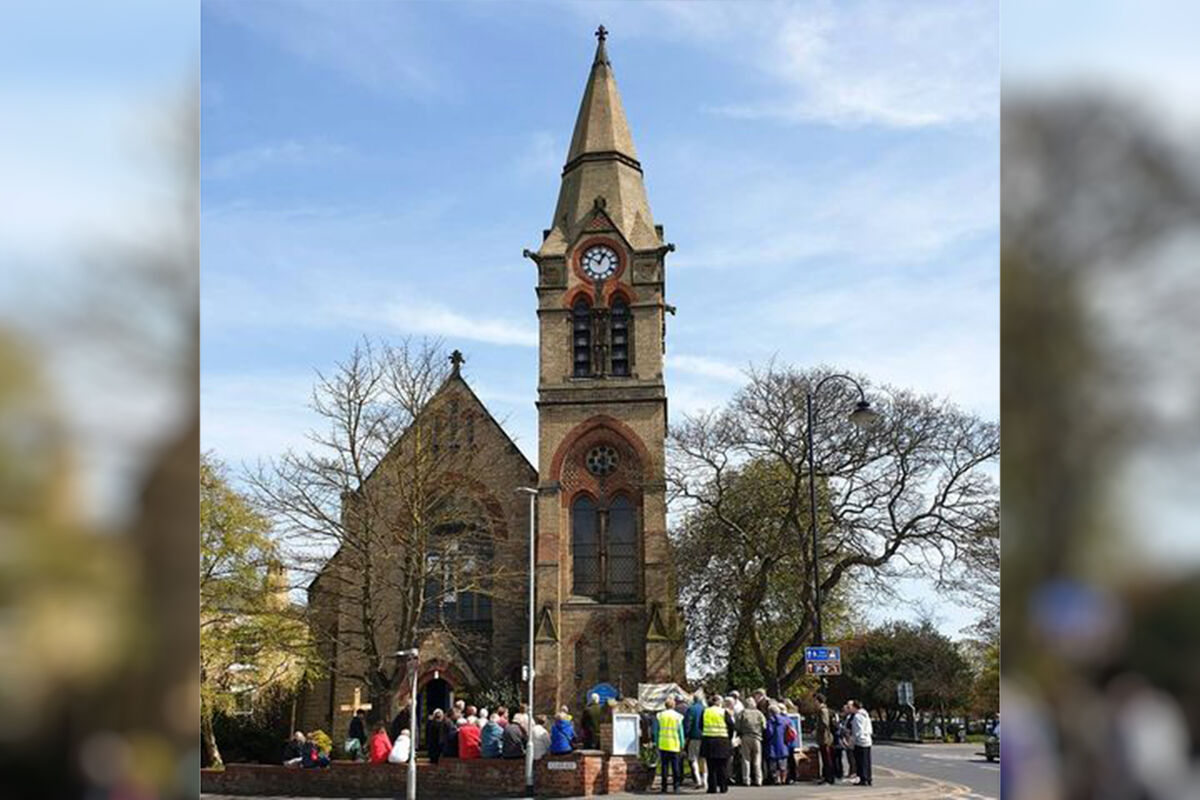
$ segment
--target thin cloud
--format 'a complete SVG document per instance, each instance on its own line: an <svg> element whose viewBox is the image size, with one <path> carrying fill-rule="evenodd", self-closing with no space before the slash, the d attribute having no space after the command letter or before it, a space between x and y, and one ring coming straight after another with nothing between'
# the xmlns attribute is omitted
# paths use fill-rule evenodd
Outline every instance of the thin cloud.
<svg viewBox="0 0 1200 800"><path fill-rule="evenodd" d="M787 90L782 97L748 103L726 104L713 110L731 116L754 119L773 118L791 122L816 122L848 127L868 125L903 128L956 125L996 119L998 101L998 29L996 9L988 4L938 3L873 3L811 7L790 6L761 50L761 68L783 83Z"/></svg>
<svg viewBox="0 0 1200 800"><path fill-rule="evenodd" d="M351 151L342 145L321 141L304 142L293 140L287 140L243 149L213 158L204 170L204 177L210 179L225 179L241 177L269 168L280 167L311 166L329 163L344 157Z"/></svg>
<svg viewBox="0 0 1200 800"><path fill-rule="evenodd" d="M677 355L672 354L667 357L666 362L669 369L705 378L710 378L729 383L742 384L747 380L743 370L721 361L703 356Z"/></svg>
<svg viewBox="0 0 1200 800"><path fill-rule="evenodd" d="M491 319L474 316L468 317L437 303L405 301L386 304L382 313L367 310L366 316L377 320L400 332L443 337L447 339L461 339L500 345L537 347L537 332L533 325L501 319ZM353 311L343 315L342 322L353 323Z"/></svg>

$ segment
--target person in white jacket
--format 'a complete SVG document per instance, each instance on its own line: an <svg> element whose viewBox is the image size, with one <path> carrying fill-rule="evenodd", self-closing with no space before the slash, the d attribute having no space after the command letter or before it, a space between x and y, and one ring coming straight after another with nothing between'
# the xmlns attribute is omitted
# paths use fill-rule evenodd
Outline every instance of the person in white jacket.
<svg viewBox="0 0 1200 800"><path fill-rule="evenodd" d="M402 729L400 734L396 739L388 756L388 762L395 764L407 763L411 752L411 737L408 729Z"/></svg>
<svg viewBox="0 0 1200 800"><path fill-rule="evenodd" d="M546 726L547 720L544 715L537 715L535 721L531 738L535 760L539 760L545 756L548 751L550 744L550 735Z"/></svg>
<svg viewBox="0 0 1200 800"><path fill-rule="evenodd" d="M865 785L869 786L873 784L871 754L873 728L871 720L867 712L857 700L852 700L848 703L853 712L851 724L857 774L859 779L856 785Z"/></svg>

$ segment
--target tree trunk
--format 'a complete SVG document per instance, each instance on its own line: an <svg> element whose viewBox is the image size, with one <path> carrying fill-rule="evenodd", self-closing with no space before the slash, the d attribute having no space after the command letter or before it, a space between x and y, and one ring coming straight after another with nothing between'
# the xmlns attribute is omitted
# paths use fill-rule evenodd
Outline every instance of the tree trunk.
<svg viewBox="0 0 1200 800"><path fill-rule="evenodd" d="M217 768L223 767L223 761L216 740L213 726L212 713L210 709L204 708L202 711L202 717L201 724L203 741L209 761L210 767Z"/></svg>

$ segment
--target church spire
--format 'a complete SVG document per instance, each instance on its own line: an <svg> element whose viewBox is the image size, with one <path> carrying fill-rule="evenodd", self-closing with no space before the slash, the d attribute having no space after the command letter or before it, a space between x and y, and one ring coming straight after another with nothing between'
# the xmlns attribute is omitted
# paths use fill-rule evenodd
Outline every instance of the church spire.
<svg viewBox="0 0 1200 800"><path fill-rule="evenodd" d="M608 31L602 24L595 33L598 42L578 113L563 173L561 188L553 222L539 253L545 255L563 253L574 238L579 226L597 204L597 197L605 198L600 204L629 242L637 249L661 246L661 237L656 233L642 179L642 170L619 94L606 47Z"/></svg>
<svg viewBox="0 0 1200 800"><path fill-rule="evenodd" d="M594 59L578 114L564 172L571 170L582 157L625 158L633 168L641 170L606 49L607 31L602 24L595 33L598 40Z"/></svg>

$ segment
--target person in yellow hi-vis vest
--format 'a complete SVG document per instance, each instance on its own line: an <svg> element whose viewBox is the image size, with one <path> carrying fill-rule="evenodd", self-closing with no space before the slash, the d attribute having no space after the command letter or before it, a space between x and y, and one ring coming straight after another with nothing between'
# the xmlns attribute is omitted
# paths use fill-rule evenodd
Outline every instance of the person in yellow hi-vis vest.
<svg viewBox="0 0 1200 800"><path fill-rule="evenodd" d="M675 711L675 699L669 696L665 702L665 709L656 714L654 736L659 753L662 772L662 793L667 793L668 773L672 773L672 783L674 791L678 794L682 779L682 753L684 746L683 716Z"/></svg>
<svg viewBox="0 0 1200 800"><path fill-rule="evenodd" d="M709 705L704 711L702 718L702 728L701 755L707 760L708 786L707 793L727 793L729 784L729 776L728 767L732 752L731 740L734 729L734 723L730 714L724 707L720 696L714 695L709 700Z"/></svg>

